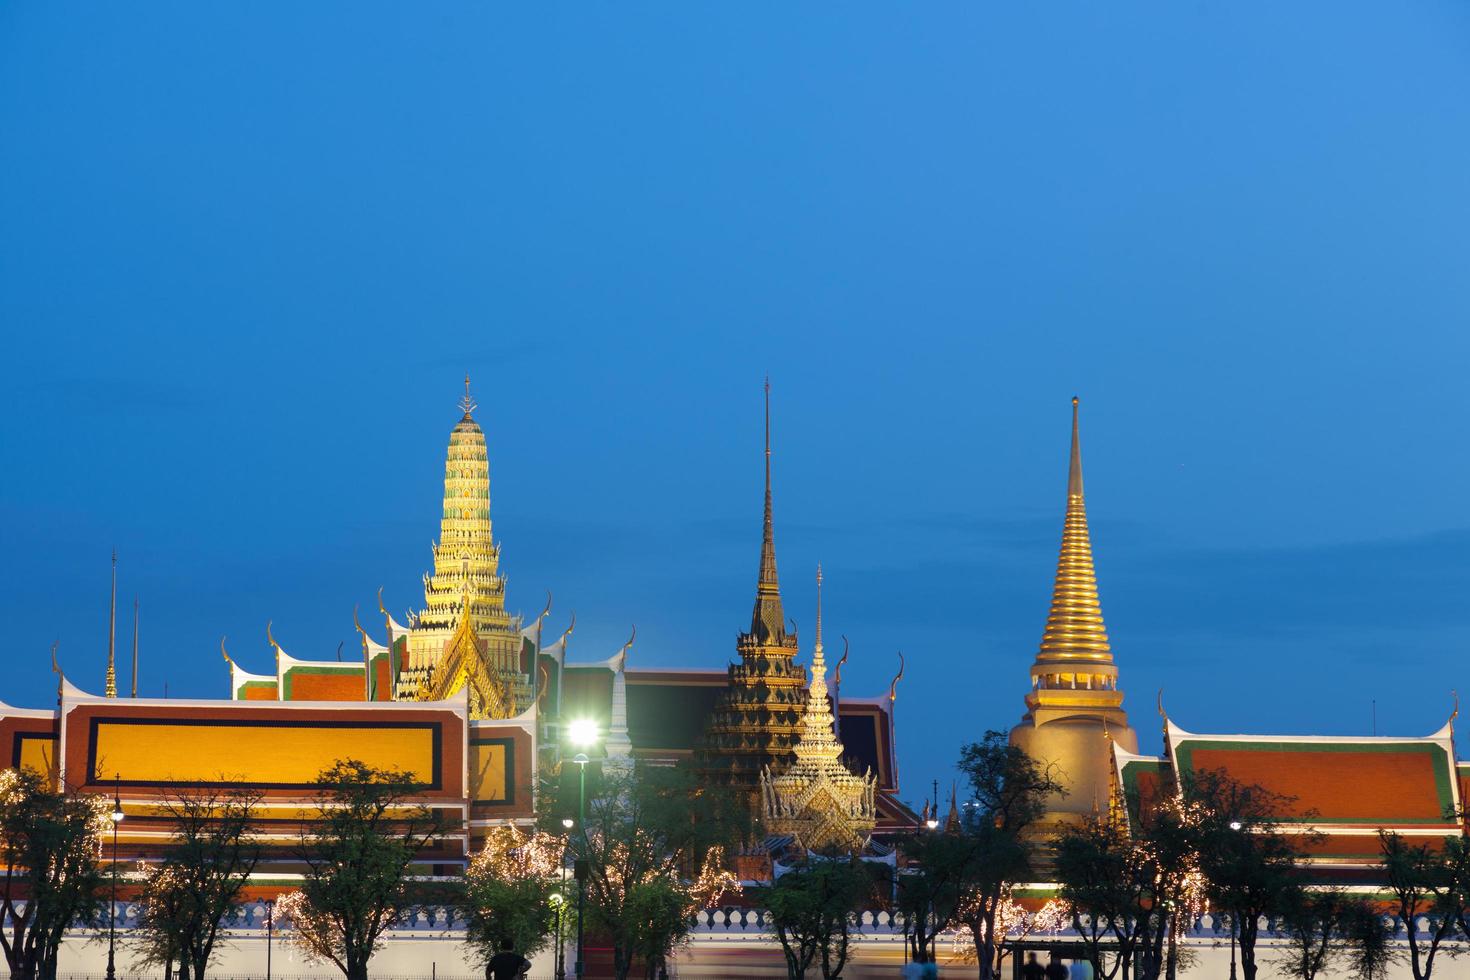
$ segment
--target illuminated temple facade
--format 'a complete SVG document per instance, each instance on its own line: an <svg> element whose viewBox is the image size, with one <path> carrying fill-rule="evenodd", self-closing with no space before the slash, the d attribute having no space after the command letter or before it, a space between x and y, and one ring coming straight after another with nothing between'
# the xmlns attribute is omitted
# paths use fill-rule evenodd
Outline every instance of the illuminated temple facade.
<svg viewBox="0 0 1470 980"><path fill-rule="evenodd" d="M752 816L759 817L759 779L763 768L779 774L793 764L807 698L806 670L794 662L797 638L786 630L776 576L770 499L769 410L767 417L766 497L754 626L739 642L742 663L726 668L654 669L629 666L635 635L608 656L581 663L569 659L575 615L561 629L550 625L551 602L529 622L510 611L491 521L489 453L467 384L446 457L440 530L421 608L400 619L389 613L380 591L374 616L353 612L361 659L307 659L289 653L267 623L264 650L274 669L253 673L246 658L220 641L229 679L226 699L210 700L119 698L112 682L101 696L88 694L58 670L57 708L30 711L0 704L0 743L9 749L12 765L33 767L76 789L121 797L127 818L120 828L120 861L148 860L167 846L170 828L155 805L161 796L182 790L238 787L259 793L280 845L255 877L263 890L295 867L294 850L316 775L342 757L413 773L423 786L422 803L441 811L450 832L420 855L423 874L456 874L483 835L499 823L534 821L537 775L560 763L564 722L591 717L603 733L596 755L666 764L687 760L708 778L749 789ZM816 696L841 760L829 759L863 789L866 833L892 833L911 826L915 816L899 802L893 716L896 687L880 698L828 699L824 687ZM810 797L808 810L829 806L826 794Z"/></svg>

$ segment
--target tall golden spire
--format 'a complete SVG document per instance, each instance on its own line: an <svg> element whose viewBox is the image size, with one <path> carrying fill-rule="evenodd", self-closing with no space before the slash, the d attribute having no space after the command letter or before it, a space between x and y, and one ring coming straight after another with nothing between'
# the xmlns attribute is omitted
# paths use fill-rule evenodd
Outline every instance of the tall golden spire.
<svg viewBox="0 0 1470 980"><path fill-rule="evenodd" d="M112 555L111 590L109 630L108 657L105 679L105 698L117 698L115 659L116 596L116 572L117 556L114 548Z"/></svg>
<svg viewBox="0 0 1470 980"><path fill-rule="evenodd" d="M757 592L750 634L759 643L780 643L784 638L784 614L781 601L774 546L771 470L770 426L770 385L768 377L764 384L765 400L765 479L763 536Z"/></svg>
<svg viewBox="0 0 1470 980"><path fill-rule="evenodd" d="M1116 691L1116 672L1100 604L1084 498L1079 425L1079 400L1074 397L1066 508L1064 526L1050 609L1033 670L1033 698L1052 690L1088 691L1104 700L1122 702Z"/></svg>
<svg viewBox="0 0 1470 980"><path fill-rule="evenodd" d="M1062 540L1051 606L1040 648L1041 658L1069 660L1111 661L1110 648L1100 605L1084 500L1078 416L1079 400L1074 397L1067 503Z"/></svg>

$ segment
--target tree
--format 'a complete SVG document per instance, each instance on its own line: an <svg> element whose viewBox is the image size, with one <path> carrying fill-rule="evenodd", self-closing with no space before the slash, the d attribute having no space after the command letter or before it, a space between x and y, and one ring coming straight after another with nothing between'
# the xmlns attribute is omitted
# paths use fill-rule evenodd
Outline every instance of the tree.
<svg viewBox="0 0 1470 980"><path fill-rule="evenodd" d="M1260 917L1278 913L1298 886L1295 868L1300 855L1296 845L1298 837L1281 833L1280 820L1292 800L1258 786L1239 783L1223 771L1197 770L1186 777L1181 788L1186 799L1199 805L1199 819L1194 828L1200 871L1205 878L1207 895L1216 907L1229 913L1239 952L1244 980L1255 980L1258 970L1256 951ZM1314 838L1300 837L1305 844Z"/></svg>
<svg viewBox="0 0 1470 980"><path fill-rule="evenodd" d="M560 885L558 874L566 847L565 838L541 831L524 832L512 824L492 829L481 851L473 857L466 872L463 909L467 922L466 941L482 961L488 962L505 942L528 958L545 947L555 924L556 912L550 898Z"/></svg>
<svg viewBox="0 0 1470 980"><path fill-rule="evenodd" d="M1370 902L1357 902L1351 907L1344 923L1344 931L1347 942L1347 961L1357 980L1386 980L1390 967L1401 957L1391 941L1393 932Z"/></svg>
<svg viewBox="0 0 1470 980"><path fill-rule="evenodd" d="M935 960L934 939L954 923L969 894L969 885L976 876L972 866L977 856L974 837L970 834L919 830L900 839L899 848L907 864L896 876L897 909L903 914L916 962L931 962Z"/></svg>
<svg viewBox="0 0 1470 980"><path fill-rule="evenodd" d="M1378 913L1367 900L1353 897L1341 889L1323 888L1319 889L1297 889L1285 896L1280 912L1287 939L1280 965L1292 976L1304 980L1313 980L1327 968L1346 965L1360 980L1381 980L1393 956L1387 932Z"/></svg>
<svg viewBox="0 0 1470 980"><path fill-rule="evenodd" d="M146 874L142 897L142 916L139 928L142 963L158 965L180 964L179 977L202 980L213 956L221 921L240 895L260 857L260 848L250 835L251 819L259 796L241 791L181 793L161 805L174 824L172 846L164 860Z"/></svg>
<svg viewBox="0 0 1470 980"><path fill-rule="evenodd" d="M1204 825L1212 818L1208 809L1197 800L1170 795L1155 808L1139 808L1139 819L1134 838L1139 849L1137 867L1147 891L1147 912L1139 919L1140 943L1137 955L1137 976L1142 980L1157 980L1161 975L1174 980L1181 957L1177 940L1182 927L1202 911L1206 892L1204 878L1200 870L1199 849Z"/></svg>
<svg viewBox="0 0 1470 980"><path fill-rule="evenodd" d="M434 812L409 800L421 787L410 772L374 768L355 759L340 760L316 778L320 802L313 828L303 833L300 854L306 866L299 904L291 916L306 950L335 964L349 980L367 980L367 964L380 945L382 933L409 901L407 870L421 849L441 831Z"/></svg>
<svg viewBox="0 0 1470 980"><path fill-rule="evenodd" d="M1394 895L1399 917L1405 928L1411 969L1414 980L1430 980L1436 957L1445 941L1452 938L1463 912L1466 883L1460 879L1457 848L1452 848L1454 840L1446 841L1444 849L1436 850L1426 844L1410 845L1395 831L1379 830L1383 870L1389 889ZM1421 916L1427 918L1429 927L1427 940L1420 940L1415 922Z"/></svg>
<svg viewBox="0 0 1470 980"><path fill-rule="evenodd" d="M1099 980L1112 980L1120 974L1127 978L1151 909L1152 881L1147 852L1131 838L1123 821L1095 817L1063 830L1054 847L1054 872L1060 888L1060 898ZM1105 968L1104 946L1113 946L1112 965Z"/></svg>
<svg viewBox="0 0 1470 980"><path fill-rule="evenodd" d="M1025 880L1032 870L1036 843L1030 832L1045 813L1047 798L1066 792L1052 769L1042 767L1022 750L1009 744L1005 733L989 730L980 742L963 747L958 767L968 776L974 806L968 808L961 830L969 845L963 852L964 897L955 918L969 928L974 938L981 980L997 978L1005 934L997 929L997 918L1013 884Z"/></svg>
<svg viewBox="0 0 1470 980"><path fill-rule="evenodd" d="M614 970L618 980L624 980L639 959L650 977L663 965L669 953L687 936L692 916L701 907L713 905L726 892L739 890L737 878L723 868L725 845L739 839L742 811L723 790L702 785L684 768L624 764L588 771L586 821L572 837L573 852L586 863L585 894L590 925L604 932L614 948ZM568 810L566 787L553 784L543 820L554 820Z"/></svg>
<svg viewBox="0 0 1470 980"><path fill-rule="evenodd" d="M46 777L31 769L0 771L0 855L3 859L5 879L0 899L0 920L9 926L0 930L0 942L13 980L53 980L63 933L74 924L94 925L102 918L108 880L99 863L100 841L110 825L111 801L69 790L52 790Z"/></svg>
<svg viewBox="0 0 1470 980"><path fill-rule="evenodd" d="M852 924L861 906L873 893L874 876L861 861L853 857L826 858L812 855L805 857L780 875L763 898L785 955L789 980L801 980L815 960L819 963L822 976L828 980L840 976L849 956Z"/></svg>

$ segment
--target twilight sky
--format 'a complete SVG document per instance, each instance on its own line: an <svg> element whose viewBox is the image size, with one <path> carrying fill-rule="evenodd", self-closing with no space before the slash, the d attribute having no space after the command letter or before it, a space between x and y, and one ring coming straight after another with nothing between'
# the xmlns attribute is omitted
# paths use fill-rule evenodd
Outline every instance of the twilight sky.
<svg viewBox="0 0 1470 980"><path fill-rule="evenodd" d="M7 624L6 703L51 704L50 642L77 684L101 691L110 548L120 551L120 606L141 595L144 694L224 696L220 634L246 669L268 669L265 623L296 657L354 656L353 603L416 607L437 526L444 452L466 370L473 376L492 458L492 510L513 606L533 615L554 589L558 625L575 608L574 660L605 658L638 625L634 665L723 666L750 614L760 537L760 379L773 379L777 547L788 613L810 637L816 563L826 570L826 632L852 639L845 694L883 694L903 648L910 662L897 707L905 797L918 802L970 738L1016 723L1047 606L1064 506L1070 396L1081 395L1088 501L1107 625L1144 748L1158 748L1157 689L1181 726L1200 731L1368 733L1416 734L1435 730L1470 679L1470 538L1465 373L1470 360L1470 9L1459 3L766 5L196 4L0 5L0 317L7 375L0 426L0 612Z"/></svg>

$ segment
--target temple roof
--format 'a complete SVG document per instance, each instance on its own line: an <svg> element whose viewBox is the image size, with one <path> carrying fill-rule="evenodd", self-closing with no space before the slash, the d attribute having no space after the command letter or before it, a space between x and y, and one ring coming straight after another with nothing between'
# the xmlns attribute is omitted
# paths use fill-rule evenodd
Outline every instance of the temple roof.
<svg viewBox="0 0 1470 980"><path fill-rule="evenodd" d="M1451 723L1432 735L1417 738L1280 735L1202 734L1188 732L1166 720L1167 755L1161 757L1132 754L1113 744L1114 777L1127 805L1130 822L1136 826L1192 773L1217 770L1243 784L1259 786L1286 799L1280 821L1283 832L1316 834L1303 847L1313 865L1339 869L1329 874L1364 873L1380 860L1378 831L1390 830L1434 847L1462 828L1457 817L1470 786L1470 765L1456 762Z"/></svg>
<svg viewBox="0 0 1470 980"><path fill-rule="evenodd" d="M1167 737L1171 766L1180 775L1202 770L1222 770L1241 783L1257 785L1292 800L1284 817L1290 821L1321 825L1438 829L1455 829L1461 800L1451 727L1421 738L1243 735L1204 735L1187 732L1168 722Z"/></svg>

